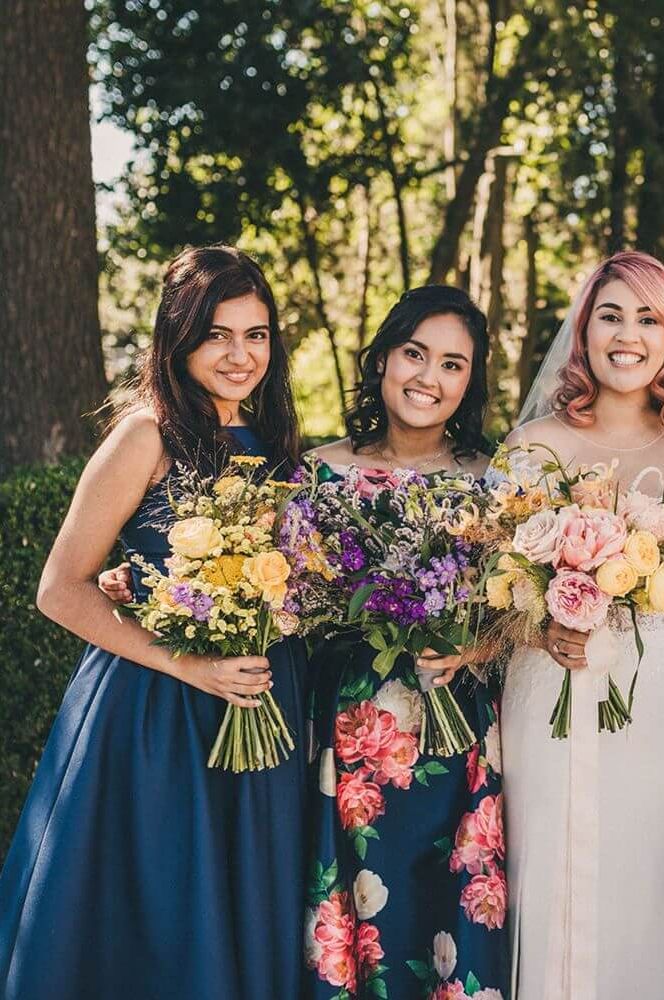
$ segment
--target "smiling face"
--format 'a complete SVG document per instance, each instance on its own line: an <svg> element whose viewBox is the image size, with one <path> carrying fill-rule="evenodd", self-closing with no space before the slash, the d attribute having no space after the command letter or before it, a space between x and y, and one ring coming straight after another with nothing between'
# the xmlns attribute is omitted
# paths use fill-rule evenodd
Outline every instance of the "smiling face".
<svg viewBox="0 0 664 1000"><path fill-rule="evenodd" d="M218 408L228 413L231 420L236 418L241 404L259 384L266 374L270 359L270 333L268 308L254 292L245 296L221 302L215 308L208 338L187 357L186 365L190 376L210 394Z"/></svg>
<svg viewBox="0 0 664 1000"><path fill-rule="evenodd" d="M664 328L647 303L643 302L623 280L614 279L599 289L588 324L586 336L589 365L600 386L620 394L645 393L664 364Z"/></svg>
<svg viewBox="0 0 664 1000"><path fill-rule="evenodd" d="M473 341L462 319L455 314L429 316L417 326L410 340L391 349L383 361L381 390L389 421L398 422L404 426L422 429L438 425L442 428L459 406L467 389L471 375L473 354Z"/></svg>

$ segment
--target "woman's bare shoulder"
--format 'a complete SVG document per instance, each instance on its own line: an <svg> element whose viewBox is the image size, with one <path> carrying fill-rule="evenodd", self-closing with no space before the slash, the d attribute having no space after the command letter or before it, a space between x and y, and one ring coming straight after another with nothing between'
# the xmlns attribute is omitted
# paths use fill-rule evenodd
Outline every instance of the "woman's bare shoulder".
<svg viewBox="0 0 664 1000"><path fill-rule="evenodd" d="M307 452L307 456L314 456L325 462L335 464L351 464L356 460L356 456L352 449L351 439L348 437L336 440L314 448Z"/></svg>
<svg viewBox="0 0 664 1000"><path fill-rule="evenodd" d="M511 447L524 446L529 446L536 443L541 443L548 446L553 445L565 429L559 418L552 414L535 419L515 428L510 432L505 440L505 444Z"/></svg>

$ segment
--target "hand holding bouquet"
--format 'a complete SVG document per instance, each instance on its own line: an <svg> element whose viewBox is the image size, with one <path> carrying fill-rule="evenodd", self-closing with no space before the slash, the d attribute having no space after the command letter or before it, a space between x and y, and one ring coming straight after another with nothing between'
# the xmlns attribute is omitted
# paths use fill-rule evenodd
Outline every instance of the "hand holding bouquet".
<svg viewBox="0 0 664 1000"><path fill-rule="evenodd" d="M169 498L176 521L167 535L174 555L166 561L166 574L137 557L133 560L144 570L143 582L149 590L147 600L126 606L143 627L157 634L156 643L167 646L176 656L188 653L217 657L264 656L271 645L298 630L299 619L284 610L291 567L275 543L277 512L286 484L255 480L255 468L265 463L263 458L236 455L220 479L200 479L187 471L174 478ZM207 764L238 772L276 767L294 747L291 732L273 695L269 691L258 694L259 708L246 708L229 703Z"/></svg>

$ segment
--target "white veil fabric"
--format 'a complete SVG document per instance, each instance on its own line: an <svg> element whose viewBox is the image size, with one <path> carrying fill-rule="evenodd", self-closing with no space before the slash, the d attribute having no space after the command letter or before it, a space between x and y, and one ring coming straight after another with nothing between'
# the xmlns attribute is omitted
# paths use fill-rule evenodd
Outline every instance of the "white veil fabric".
<svg viewBox="0 0 664 1000"><path fill-rule="evenodd" d="M559 371L568 360L572 347L574 326L579 305L585 289L582 289L575 299L563 323L557 333L545 357L533 382L521 409L516 423L517 427L535 419L552 414L555 393L559 383Z"/></svg>

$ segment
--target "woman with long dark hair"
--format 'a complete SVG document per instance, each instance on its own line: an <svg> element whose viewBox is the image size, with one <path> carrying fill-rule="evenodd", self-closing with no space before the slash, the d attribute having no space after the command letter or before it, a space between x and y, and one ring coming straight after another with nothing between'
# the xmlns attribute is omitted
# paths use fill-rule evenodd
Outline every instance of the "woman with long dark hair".
<svg viewBox="0 0 664 1000"><path fill-rule="evenodd" d="M118 619L94 580L119 534L127 555L138 553L161 568L169 552L166 534L154 529L155 511L165 511L170 470L176 460L204 472L219 471L230 451L264 455L287 472L297 458L297 432L286 358L272 292L258 264L230 246L184 250L168 268L150 351L138 386L123 414L85 468L68 513L45 566L36 603L42 612L89 643L75 670L42 757L0 881L0 976L5 1000L119 1000L262 1000L267 996L298 997L301 975L301 923L304 847L303 654L296 642L281 643L266 657L219 658L185 655L176 659L134 620ZM271 687L298 737L295 754L274 770L236 775L205 766L226 702L256 707L255 695ZM132 586L139 598L146 593L137 571Z"/></svg>
<svg viewBox="0 0 664 1000"><path fill-rule="evenodd" d="M463 657L438 659L433 650L424 650L417 671L447 669L434 683L452 683L454 694L479 740L469 753L443 760L419 753L420 687L411 657L403 654L383 681L371 666L376 651L357 635L323 643L313 658L317 785L309 807L315 823L313 855L305 928L306 994L317 1000L384 997L394 1000L439 999L471 995L493 1000L506 996L507 964L505 928L506 896L497 692L471 674ZM397 467L425 473L481 476L489 462L482 426L487 397L486 366L488 347L486 318L463 291L445 286L427 286L407 292L392 309L362 357L356 402L347 419L348 437L317 450L325 474L344 476L352 465L363 470L365 488L388 481Z"/></svg>

